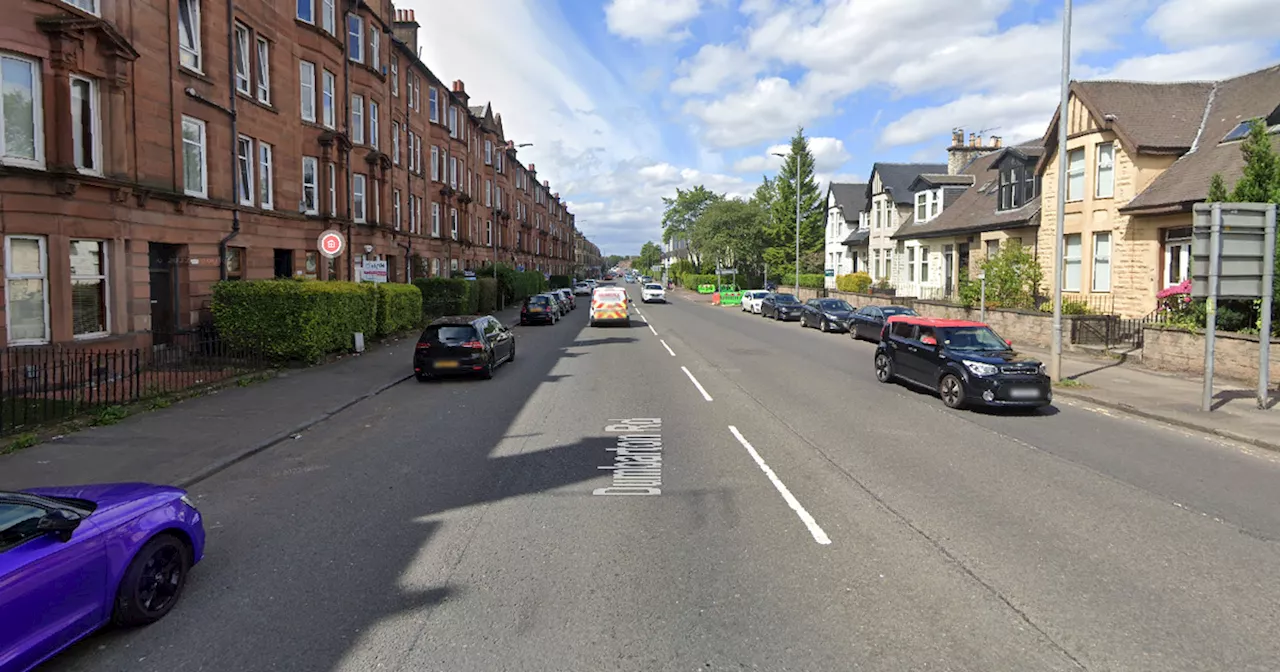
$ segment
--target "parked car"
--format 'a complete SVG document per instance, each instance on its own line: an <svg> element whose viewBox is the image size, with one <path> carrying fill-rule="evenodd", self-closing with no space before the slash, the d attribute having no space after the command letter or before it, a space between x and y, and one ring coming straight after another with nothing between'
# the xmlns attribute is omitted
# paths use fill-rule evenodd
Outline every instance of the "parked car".
<svg viewBox="0 0 1280 672"><path fill-rule="evenodd" d="M135 482L31 489L19 492L0 492L0 670L28 671L110 621L121 626L143 626L159 620L169 613L180 600L190 569L202 559L206 541L202 517L183 489Z"/></svg>
<svg viewBox="0 0 1280 672"><path fill-rule="evenodd" d="M652 276L644 275L639 278L641 283L649 283L653 282Z"/></svg>
<svg viewBox="0 0 1280 672"><path fill-rule="evenodd" d="M413 364L416 378L423 382L442 376L463 375L477 375L488 380L499 365L514 360L516 347L516 336L494 316L453 316L436 319L426 327L416 345Z"/></svg>
<svg viewBox="0 0 1280 672"><path fill-rule="evenodd" d="M801 327L813 326L824 332L831 331L843 332L847 330L854 311L853 307L843 299L821 298L807 300L801 314Z"/></svg>
<svg viewBox="0 0 1280 672"><path fill-rule="evenodd" d="M777 293L771 293L762 299L760 314L765 317L785 321L792 321L799 320L804 306L793 294Z"/></svg>
<svg viewBox="0 0 1280 672"><path fill-rule="evenodd" d="M665 289L661 284L655 283L647 283L642 288L642 302L646 303L655 302L665 302Z"/></svg>
<svg viewBox="0 0 1280 672"><path fill-rule="evenodd" d="M743 294L741 306L743 311L755 314L760 314L761 310L761 303L764 297L771 293L767 290L749 290Z"/></svg>
<svg viewBox="0 0 1280 672"><path fill-rule="evenodd" d="M548 291L543 294L551 298L555 305L557 310L557 314L562 317L568 314L570 309L566 300L559 293L552 291Z"/></svg>
<svg viewBox="0 0 1280 672"><path fill-rule="evenodd" d="M542 294L524 298L521 308L520 325L543 324L554 325L560 318L559 309L551 296Z"/></svg>
<svg viewBox="0 0 1280 672"><path fill-rule="evenodd" d="M627 296L625 289L618 287L606 287L597 288L593 293L589 317L589 325L594 327L604 323L613 323L630 327L629 307L632 302Z"/></svg>
<svg viewBox="0 0 1280 672"><path fill-rule="evenodd" d="M560 288L553 291L567 303L570 311L576 309L576 298L571 290L567 288Z"/></svg>
<svg viewBox="0 0 1280 672"><path fill-rule="evenodd" d="M593 286L593 285L587 282L579 282L574 285L574 294L580 296L590 296Z"/></svg>
<svg viewBox="0 0 1280 672"><path fill-rule="evenodd" d="M1051 384L1043 364L1037 360L1020 356L1013 349L1012 342L1001 339L988 325L978 322L897 315L889 318L874 358L876 378L885 383L899 380L936 391L949 408L962 408L969 405L1034 408L1048 405L1052 400Z"/></svg>
<svg viewBox="0 0 1280 672"><path fill-rule="evenodd" d="M878 342L887 319L895 315L914 316L918 314L912 309L904 306L864 306L853 313L849 330L851 337L856 340L863 339Z"/></svg>

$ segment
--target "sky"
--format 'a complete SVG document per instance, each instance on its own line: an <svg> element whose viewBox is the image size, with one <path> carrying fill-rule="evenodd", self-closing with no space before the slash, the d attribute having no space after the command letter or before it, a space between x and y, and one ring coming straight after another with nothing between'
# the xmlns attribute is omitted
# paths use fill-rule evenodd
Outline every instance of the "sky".
<svg viewBox="0 0 1280 672"><path fill-rule="evenodd" d="M770 154L782 150L798 127L808 135L820 182L865 182L874 161L944 162L953 127L1001 137L1006 145L1042 136L1058 104L1062 57L1062 2L1055 0L466 0L398 0L396 7L417 10L423 61L444 81L463 80L473 105L492 102L510 141L533 144L518 154L566 200L580 230L606 254L636 254L646 240L660 241L663 198L700 184L731 196L747 196L782 163ZM1280 63L1280 0L1076 0L1072 20L1072 78L1171 81L1223 79Z"/></svg>

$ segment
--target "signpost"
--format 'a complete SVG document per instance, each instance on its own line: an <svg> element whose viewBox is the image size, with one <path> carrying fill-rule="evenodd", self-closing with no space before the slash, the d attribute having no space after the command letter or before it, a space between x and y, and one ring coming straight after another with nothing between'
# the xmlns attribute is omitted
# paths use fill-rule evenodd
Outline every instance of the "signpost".
<svg viewBox="0 0 1280 672"><path fill-rule="evenodd" d="M1205 356L1205 373L1201 404L1201 411L1212 411L1217 306L1219 299L1261 299L1261 327L1259 335L1259 375L1257 391L1257 405L1264 410L1268 407L1270 378L1270 343L1277 216L1277 206L1273 204L1251 203L1203 203L1195 205L1192 244L1192 297L1206 299Z"/></svg>
<svg viewBox="0 0 1280 672"><path fill-rule="evenodd" d="M341 254L345 249L346 243L344 236L338 230L330 229L321 233L317 240L318 249L321 254L330 259L335 258Z"/></svg>
<svg viewBox="0 0 1280 672"><path fill-rule="evenodd" d="M384 283L388 281L388 262L384 260L380 261L366 260L361 264L361 281L365 282Z"/></svg>

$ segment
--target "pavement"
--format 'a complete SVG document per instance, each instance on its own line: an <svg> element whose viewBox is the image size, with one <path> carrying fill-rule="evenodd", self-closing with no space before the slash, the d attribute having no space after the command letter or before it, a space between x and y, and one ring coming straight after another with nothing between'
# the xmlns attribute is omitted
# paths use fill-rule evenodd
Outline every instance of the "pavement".
<svg viewBox="0 0 1280 672"><path fill-rule="evenodd" d="M209 528L208 551L175 611L149 628L95 634L50 662L50 670L441 670L968 670L1024 672L1028 670L1272 671L1280 657L1280 581L1275 578L1280 519L1280 454L1065 397L1037 414L950 411L933 395L874 380L871 345L673 296L670 303L639 306L630 328L589 328L581 308L557 326L519 328L519 356L488 381L405 382L352 405L299 435L197 482L190 490ZM620 496L622 482L648 495Z"/></svg>

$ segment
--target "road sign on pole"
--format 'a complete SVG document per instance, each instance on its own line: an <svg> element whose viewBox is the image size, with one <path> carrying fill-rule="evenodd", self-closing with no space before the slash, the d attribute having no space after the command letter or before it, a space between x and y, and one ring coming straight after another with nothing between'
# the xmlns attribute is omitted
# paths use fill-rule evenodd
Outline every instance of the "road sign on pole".
<svg viewBox="0 0 1280 672"><path fill-rule="evenodd" d="M341 232L331 229L325 231L318 237L317 242L319 252L326 257L331 259L337 257L344 251L346 244L345 239Z"/></svg>

